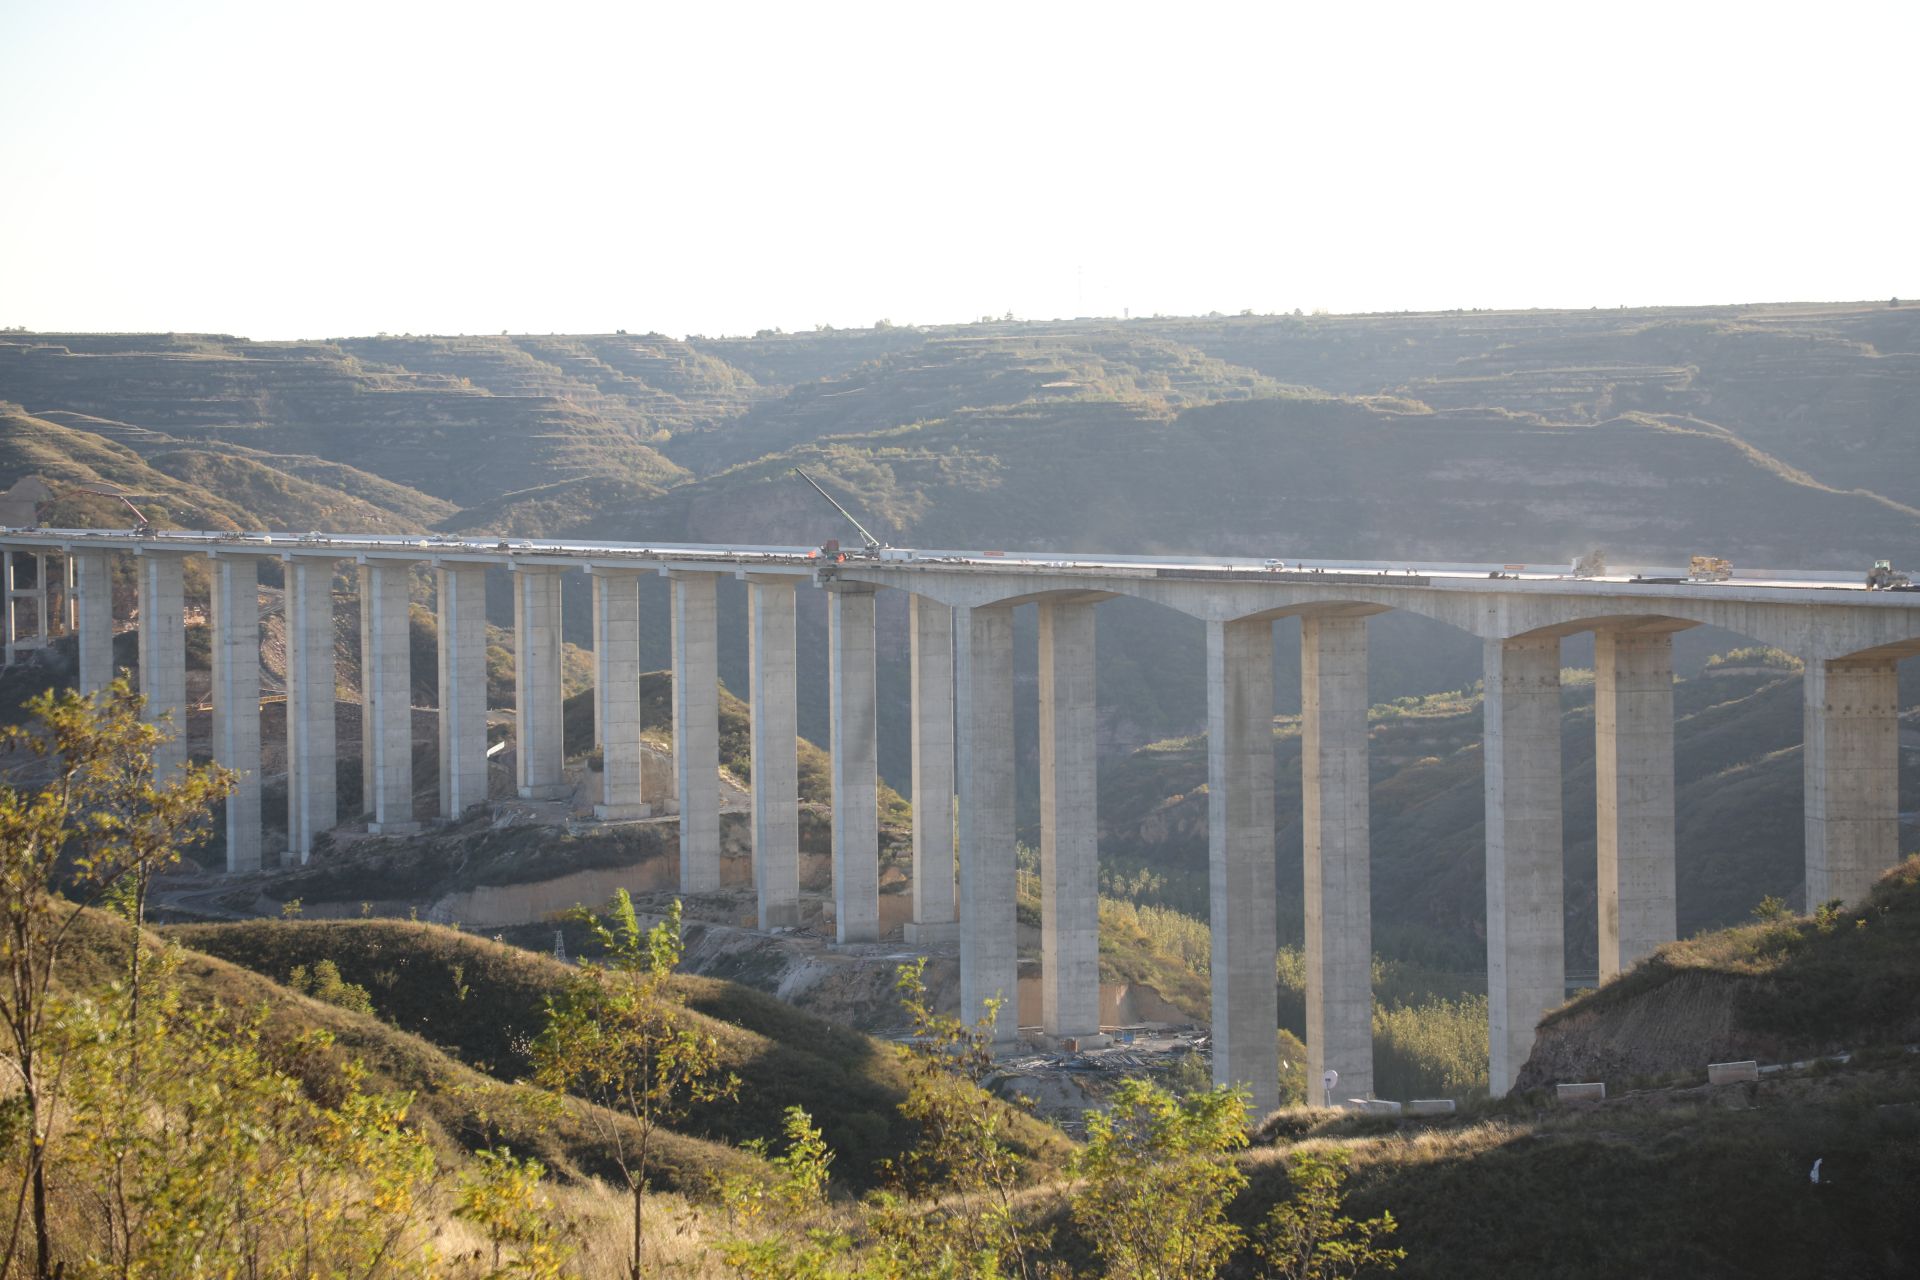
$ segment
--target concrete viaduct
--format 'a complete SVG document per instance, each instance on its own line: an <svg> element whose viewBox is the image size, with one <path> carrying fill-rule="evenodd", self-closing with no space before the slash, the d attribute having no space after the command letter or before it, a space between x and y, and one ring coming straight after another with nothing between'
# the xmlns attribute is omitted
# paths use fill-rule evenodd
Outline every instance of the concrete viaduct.
<svg viewBox="0 0 1920 1280"><path fill-rule="evenodd" d="M367 809L376 834L412 831L407 581L417 565L436 574L440 647L440 815L451 820L487 800L483 580L489 566L510 570L514 598L518 789L526 799L562 789L561 575L583 569L592 580L603 818L640 817L638 577L670 578L681 890L719 888L715 581L730 574L749 584L753 866L762 928L795 922L799 909L795 740L796 590L803 583L829 592L833 893L840 942L878 941L875 592L910 593L913 772L913 943L959 939L963 1012L1017 991L1013 609L1033 603L1039 612L1044 1032L1055 1038L1098 1033L1094 651L1098 602L1132 595L1206 623L1214 1077L1250 1087L1256 1112L1277 1101L1273 620L1300 617L1309 1079L1333 1067L1350 1097L1372 1092L1367 708L1368 617L1399 608L1452 624L1483 641L1487 918L1492 1090L1507 1091L1529 1053L1538 1016L1564 999L1559 643L1573 633L1595 632L1600 959L1605 978L1675 937L1672 634L1698 624L1725 628L1804 660L1806 902L1858 898L1898 856L1897 660L1920 650L1920 594L1864 591L1857 578L1802 573L1694 584L1672 571L1576 578L1562 567L1214 561L899 551L824 558L810 548L635 545L349 536L3 530L9 653L40 642L17 626L18 596L77 630L80 686L95 690L112 678L110 556L131 553L138 573L140 674L151 714L185 723L184 562L202 556L212 571L213 756L244 775L225 812L229 870L261 863L257 566L282 561L286 586L290 855L303 860L317 833L337 823L331 585L340 560L357 564L361 600ZM53 615L45 594L56 558L71 584ZM15 564L38 556L38 586L15 589ZM1015 1002L1000 1004L998 1039L1016 1038Z"/></svg>

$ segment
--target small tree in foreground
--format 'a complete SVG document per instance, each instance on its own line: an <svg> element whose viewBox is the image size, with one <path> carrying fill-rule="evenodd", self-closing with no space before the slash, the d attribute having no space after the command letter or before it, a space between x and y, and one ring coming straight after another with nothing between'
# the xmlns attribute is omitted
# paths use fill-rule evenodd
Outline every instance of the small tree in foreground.
<svg viewBox="0 0 1920 1280"><path fill-rule="evenodd" d="M1393 1272L1406 1255L1404 1248L1387 1248L1374 1243L1391 1235L1398 1227L1390 1212L1359 1222L1344 1213L1342 1187L1351 1159L1346 1151L1335 1149L1324 1151L1300 1151L1288 1156L1288 1174L1295 1193L1272 1209L1256 1235L1255 1250L1268 1264L1269 1274L1289 1280L1344 1280L1372 1268Z"/></svg>
<svg viewBox="0 0 1920 1280"><path fill-rule="evenodd" d="M1240 1242L1241 1232L1226 1220L1226 1209L1248 1180L1228 1157L1245 1144L1246 1093L1226 1086L1178 1098L1144 1078L1124 1080L1112 1096L1111 1111L1089 1113L1087 1143L1075 1159L1075 1170L1086 1182L1073 1201L1073 1218L1102 1260L1104 1275L1125 1280L1208 1280L1225 1264Z"/></svg>
<svg viewBox="0 0 1920 1280"><path fill-rule="evenodd" d="M788 1147L781 1154L769 1156L766 1141L757 1138L742 1145L749 1153L766 1157L777 1175L773 1182L746 1174L730 1177L721 1188L721 1196L737 1234L721 1241L720 1254L726 1264L748 1280L820 1280L857 1274L849 1258L851 1239L846 1233L816 1223L827 1207L829 1170L834 1157L821 1132L804 1109L797 1105L787 1107L782 1124Z"/></svg>
<svg viewBox="0 0 1920 1280"><path fill-rule="evenodd" d="M424 1135L407 1123L410 1096L368 1091L360 1066L346 1063L320 1083L328 1101L317 1100L306 1081L331 1052L331 1037L316 1031L279 1044L268 1034L265 1009L246 1014L188 1002L177 981L179 953L169 951L151 966L150 990L136 1017L129 991L118 985L98 998L77 1000L61 1017L59 1055L68 1078L64 1117L73 1126L53 1166L64 1192L65 1247L78 1277L154 1280L178 1276L231 1276L275 1280L325 1276L395 1279L430 1276L435 1263L422 1229L434 1193L435 1161ZM139 1045L146 1067L136 1076L126 1070L131 1045ZM281 1059L308 1062L296 1077Z"/></svg>
<svg viewBox="0 0 1920 1280"><path fill-rule="evenodd" d="M64 952L87 906L119 904L134 926L129 953L130 997L137 1022L143 949L139 932L150 876L203 834L212 805L231 791L235 774L216 767L188 767L165 781L155 778L154 749L166 735L140 718L144 702L122 677L96 697L49 691L27 703L28 725L0 728L0 749L46 776L36 788L0 783L0 1023L5 1027L0 1059L13 1077L0 1090L0 1142L19 1151L24 1173L0 1240L0 1275L10 1275L23 1257L22 1227L30 1222L34 1276L50 1277L52 1269L46 1170L63 1083L62 1072L49 1068L49 1044L57 1003L51 996ZM128 1072L138 1075L139 1057L129 1056Z"/></svg>
<svg viewBox="0 0 1920 1280"><path fill-rule="evenodd" d="M1042 1259L1051 1233L1024 1222L1016 1201L1025 1161L1006 1136L1007 1108L979 1086L993 1070L993 1031L1000 1001L991 999L977 1024L933 1011L924 984L924 957L899 968L896 984L912 1026L913 1038L902 1050L909 1073L908 1095L898 1110L920 1128L920 1142L902 1158L882 1165L890 1189L879 1195L869 1224L879 1257L871 1265L885 1274L950 1277L1046 1276L1063 1270ZM907 1196L929 1202L911 1205Z"/></svg>
<svg viewBox="0 0 1920 1280"><path fill-rule="evenodd" d="M486 1280L559 1280L571 1250L558 1242L552 1203L539 1186L547 1172L539 1160L515 1158L509 1148L477 1150L473 1166L460 1179L455 1210L456 1216L479 1227L491 1245L492 1263Z"/></svg>
<svg viewBox="0 0 1920 1280"><path fill-rule="evenodd" d="M632 1201L630 1276L639 1280L645 1259L644 1204L661 1129L685 1118L691 1107L734 1095L738 1078L721 1074L719 1044L712 1035L696 1030L671 978L683 955L681 904L675 901L666 919L649 930L641 930L629 893L617 891L605 920L590 912L579 912L606 953L605 958L581 963L559 998L547 1001L547 1024L533 1044L534 1077L545 1089L581 1095L604 1109L593 1113ZM627 1123L599 1122L600 1117L619 1117Z"/></svg>

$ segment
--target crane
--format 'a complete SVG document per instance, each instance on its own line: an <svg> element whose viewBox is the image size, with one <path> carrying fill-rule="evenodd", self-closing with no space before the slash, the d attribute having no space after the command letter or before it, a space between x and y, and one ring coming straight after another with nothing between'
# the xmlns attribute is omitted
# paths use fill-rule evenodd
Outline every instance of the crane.
<svg viewBox="0 0 1920 1280"><path fill-rule="evenodd" d="M808 473L796 466L792 470L809 484L855 527L861 536L864 551L877 555L886 545L872 535L870 531Z"/></svg>

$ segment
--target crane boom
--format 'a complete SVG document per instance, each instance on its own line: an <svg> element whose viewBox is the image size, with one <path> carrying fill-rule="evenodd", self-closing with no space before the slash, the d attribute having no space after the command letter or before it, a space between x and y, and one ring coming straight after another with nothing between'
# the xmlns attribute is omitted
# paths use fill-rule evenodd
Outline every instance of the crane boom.
<svg viewBox="0 0 1920 1280"><path fill-rule="evenodd" d="M859 533L867 550L878 550L884 545L876 538L836 499L806 472L795 466L793 471L807 482L839 511L855 528Z"/></svg>

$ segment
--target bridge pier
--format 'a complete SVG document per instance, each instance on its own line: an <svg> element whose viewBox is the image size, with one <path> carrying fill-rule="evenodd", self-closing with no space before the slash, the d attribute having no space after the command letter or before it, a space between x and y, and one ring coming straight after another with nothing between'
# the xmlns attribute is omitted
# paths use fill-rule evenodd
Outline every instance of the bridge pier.
<svg viewBox="0 0 1920 1280"><path fill-rule="evenodd" d="M878 852L876 626L874 589L866 584L834 584L828 586L832 797L832 862L837 942L875 942L879 939Z"/></svg>
<svg viewBox="0 0 1920 1280"><path fill-rule="evenodd" d="M982 1018L989 1001L1000 1001L993 1028L995 1043L1012 1044L1018 1037L1018 1015L1012 615L1007 607L958 607L954 615L956 696L959 730L956 755L960 897L960 1017L970 1023Z"/></svg>
<svg viewBox="0 0 1920 1280"><path fill-rule="evenodd" d="M286 707L288 803L287 829L289 862L307 863L316 836L334 826L338 820L335 640L332 592L334 561L291 554L283 556L287 702Z"/></svg>
<svg viewBox="0 0 1920 1280"><path fill-rule="evenodd" d="M1096 1036L1100 1031L1098 918L1096 693L1094 660L1096 637L1095 604L1086 602L1044 601L1039 605L1039 694L1042 950L1042 1022L1045 1035L1056 1038Z"/></svg>
<svg viewBox="0 0 1920 1280"><path fill-rule="evenodd" d="M412 725L409 594L410 566L404 562L362 559L358 567L361 610L362 671L362 810L369 815L368 832L391 835L413 834L420 829L413 816Z"/></svg>
<svg viewBox="0 0 1920 1280"><path fill-rule="evenodd" d="M211 557L212 758L238 774L237 783L225 800L226 869L230 872L253 872L261 866L260 618L258 556L217 553Z"/></svg>
<svg viewBox="0 0 1920 1280"><path fill-rule="evenodd" d="M913 917L904 927L905 941L916 946L953 941L958 938L954 819L955 770L953 632L953 608L918 594L910 596L910 651L913 829L912 877Z"/></svg>
<svg viewBox="0 0 1920 1280"><path fill-rule="evenodd" d="M1310 1092L1329 1068L1339 1073L1338 1098L1373 1096L1370 861L1370 787L1368 733L1368 642L1366 618L1307 616L1301 622L1302 779L1308 1075Z"/></svg>
<svg viewBox="0 0 1920 1280"><path fill-rule="evenodd" d="M488 799L486 624L485 604L486 570L482 565L444 564L436 565L437 661L439 692L439 816L454 822Z"/></svg>
<svg viewBox="0 0 1920 1280"><path fill-rule="evenodd" d="M94 694L105 688L114 678L111 557L106 551L81 551L67 557L75 579L69 594L73 609L72 625L77 634L79 690L87 694Z"/></svg>
<svg viewBox="0 0 1920 1280"><path fill-rule="evenodd" d="M753 861L759 925L762 929L797 926L800 919L796 675L797 593L793 577L749 574L748 579Z"/></svg>
<svg viewBox="0 0 1920 1280"><path fill-rule="evenodd" d="M645 817L651 811L642 799L642 767L639 632L639 571L592 566L589 570L593 596L594 725L596 745L601 749L600 800L593 811L600 820L622 820Z"/></svg>
<svg viewBox="0 0 1920 1280"><path fill-rule="evenodd" d="M154 756L156 778L163 778L187 760L186 658L184 612L184 553L139 548L137 553L139 684L146 701L146 720L160 726L167 737L156 746Z"/></svg>
<svg viewBox="0 0 1920 1280"><path fill-rule="evenodd" d="M720 889L720 855L718 758L718 684L716 618L716 576L713 572L667 570L672 587L674 746L679 814L680 888L683 893L711 893Z"/></svg>
<svg viewBox="0 0 1920 1280"><path fill-rule="evenodd" d="M1273 623L1265 618L1207 623L1208 785L1213 1071L1215 1084L1247 1088L1252 1115L1262 1116L1278 1105L1277 996L1277 931L1273 717Z"/></svg>
<svg viewBox="0 0 1920 1280"><path fill-rule="evenodd" d="M1804 735L1805 907L1810 913L1831 899L1856 904L1865 898L1878 875L1899 861L1899 811L1898 682L1895 659L1807 661L1804 676Z"/></svg>
<svg viewBox="0 0 1920 1280"><path fill-rule="evenodd" d="M1596 633L1595 682L1599 975L1604 982L1676 937L1673 672L1671 632L1640 634L1602 630Z"/></svg>
<svg viewBox="0 0 1920 1280"><path fill-rule="evenodd" d="M563 568L515 563L512 567L514 589L517 786L521 799L550 801L567 793L564 781L564 714L563 655L561 633Z"/></svg>
<svg viewBox="0 0 1920 1280"><path fill-rule="evenodd" d="M1498 1097L1509 1090L1530 1053L1539 1017L1565 1000L1561 771L1560 639L1556 637L1488 640L1483 647L1484 672L1483 733L1491 1093Z"/></svg>

